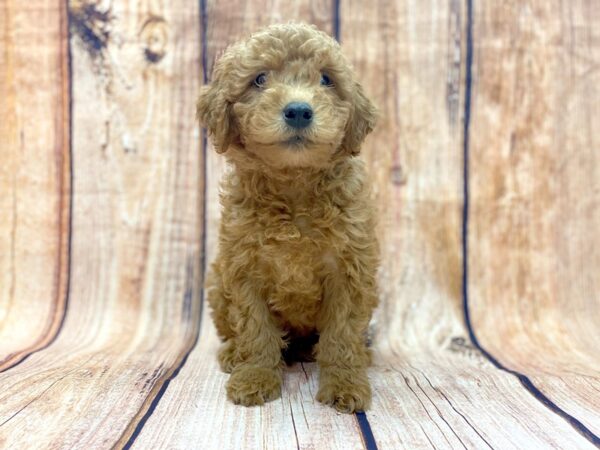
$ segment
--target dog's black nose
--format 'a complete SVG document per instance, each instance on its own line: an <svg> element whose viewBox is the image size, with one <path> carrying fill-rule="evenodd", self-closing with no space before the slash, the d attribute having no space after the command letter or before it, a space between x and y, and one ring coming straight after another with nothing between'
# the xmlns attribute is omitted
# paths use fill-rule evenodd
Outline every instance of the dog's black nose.
<svg viewBox="0 0 600 450"><path fill-rule="evenodd" d="M294 102L287 104L283 111L284 118L286 123L290 126L294 128L299 129L309 126L312 121L313 113L312 109L308 103L302 102Z"/></svg>

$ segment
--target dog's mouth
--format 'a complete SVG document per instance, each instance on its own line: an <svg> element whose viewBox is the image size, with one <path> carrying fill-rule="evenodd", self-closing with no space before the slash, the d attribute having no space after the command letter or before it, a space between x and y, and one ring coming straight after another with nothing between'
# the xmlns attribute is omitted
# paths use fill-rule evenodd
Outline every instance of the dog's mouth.
<svg viewBox="0 0 600 450"><path fill-rule="evenodd" d="M307 146L311 143L306 137L298 135L295 135L283 141L282 144L286 147L290 147L295 149L298 148L306 147Z"/></svg>

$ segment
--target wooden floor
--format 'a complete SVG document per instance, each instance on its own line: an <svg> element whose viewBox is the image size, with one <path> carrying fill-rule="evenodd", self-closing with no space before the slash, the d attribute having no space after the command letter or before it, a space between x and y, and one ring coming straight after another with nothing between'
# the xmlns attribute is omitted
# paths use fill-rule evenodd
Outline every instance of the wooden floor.
<svg viewBox="0 0 600 450"><path fill-rule="evenodd" d="M600 447L600 4L597 0L441 1L273 1L213 0L185 1L0 0L0 448L101 448L300 449L543 448L578 449ZM317 367L308 363L287 369L282 398L261 408L239 408L225 401L225 375L218 370L215 354L218 343L200 288L207 265L214 256L219 212L218 181L224 165L194 121L195 95L209 78L215 57L233 40L265 24L293 19L313 22L339 39L383 117L364 149L381 215L381 305L374 324L376 361L370 373L375 402L366 415L341 415L315 401Z"/></svg>

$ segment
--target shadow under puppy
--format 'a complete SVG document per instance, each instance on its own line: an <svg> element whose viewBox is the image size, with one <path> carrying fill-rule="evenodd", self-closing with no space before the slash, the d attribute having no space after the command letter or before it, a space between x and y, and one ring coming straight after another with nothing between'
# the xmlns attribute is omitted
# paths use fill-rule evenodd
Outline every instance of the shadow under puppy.
<svg viewBox="0 0 600 450"><path fill-rule="evenodd" d="M230 169L223 178L221 195L222 213L218 254L207 282L208 297L217 331L224 342L218 356L222 370L232 373L227 384L228 397L236 404L259 405L281 396L283 357L286 348L302 348L301 342L309 343L308 352L314 356L320 367L318 400L346 413L367 409L372 395L366 371L371 359L365 343L365 335L377 299L376 276L379 256L375 232L375 211L371 202L365 165L356 157L363 140L375 125L376 110L365 96L337 42L312 26L302 24L273 25L228 48L215 65L212 83L201 90L198 106L198 119L209 130L215 149L227 157Z"/></svg>

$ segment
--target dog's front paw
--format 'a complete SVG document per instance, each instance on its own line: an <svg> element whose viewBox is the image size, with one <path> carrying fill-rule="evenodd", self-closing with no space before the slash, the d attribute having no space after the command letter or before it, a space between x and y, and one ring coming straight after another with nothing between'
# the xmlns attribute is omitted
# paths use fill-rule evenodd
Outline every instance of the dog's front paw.
<svg viewBox="0 0 600 450"><path fill-rule="evenodd" d="M332 406L337 410L344 413L353 413L359 411L363 411L369 408L371 400L371 390L366 373L365 369L340 369L331 368L321 371L319 390L316 397L319 402Z"/></svg>
<svg viewBox="0 0 600 450"><path fill-rule="evenodd" d="M248 406L262 405L266 402L276 399L281 396L281 387L282 381L280 369L271 369L253 366L238 366L233 371L227 383L227 391L228 397L233 403Z"/></svg>

